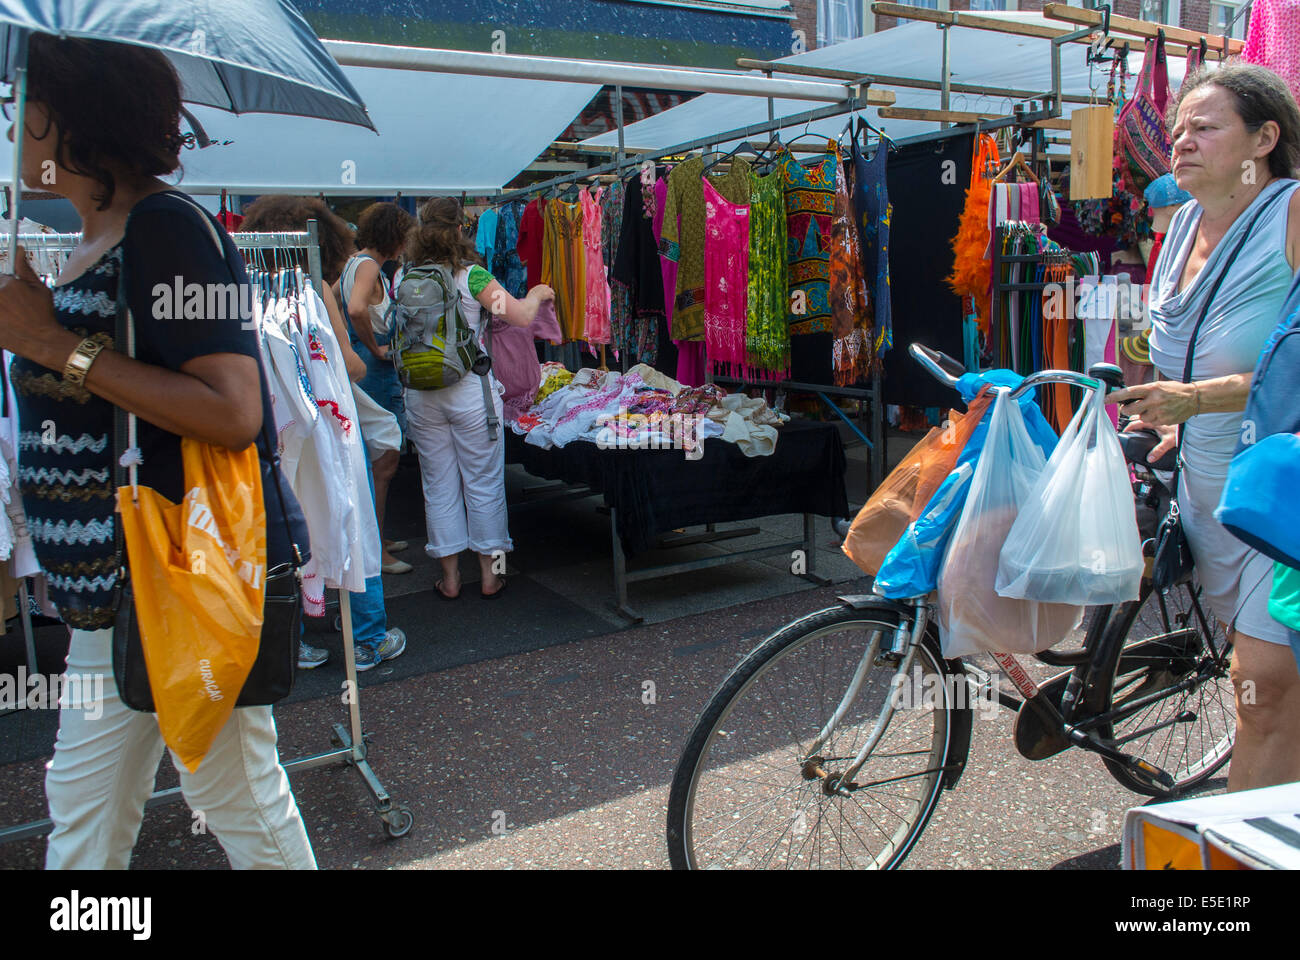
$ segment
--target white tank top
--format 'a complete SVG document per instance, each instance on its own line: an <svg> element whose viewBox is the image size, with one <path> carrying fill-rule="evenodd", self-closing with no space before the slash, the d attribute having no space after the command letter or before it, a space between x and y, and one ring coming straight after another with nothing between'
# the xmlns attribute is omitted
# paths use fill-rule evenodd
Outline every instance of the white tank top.
<svg viewBox="0 0 1300 960"><path fill-rule="evenodd" d="M388 335L388 321L387 314L391 303L386 286L383 282L382 268L379 275L383 298L378 304L369 305L368 309L372 331L376 336ZM357 254L349 260L340 279L340 288L343 298L345 311L350 301L357 270L363 260L377 261L367 255Z"/></svg>

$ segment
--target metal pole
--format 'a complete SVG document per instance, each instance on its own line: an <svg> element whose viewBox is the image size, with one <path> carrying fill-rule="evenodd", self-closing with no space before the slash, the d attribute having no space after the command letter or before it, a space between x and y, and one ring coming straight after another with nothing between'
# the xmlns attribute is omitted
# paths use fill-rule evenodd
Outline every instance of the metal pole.
<svg viewBox="0 0 1300 960"><path fill-rule="evenodd" d="M626 158L625 149L625 129L623 95L623 89L622 85L616 85L615 90L616 103L615 108L615 115L618 138L617 161L620 165L624 163Z"/></svg>
<svg viewBox="0 0 1300 960"><path fill-rule="evenodd" d="M941 109L948 110L950 106L951 65L950 60L950 24L938 24L942 34L941 90ZM947 129L949 124L945 122L941 124L941 129Z"/></svg>
<svg viewBox="0 0 1300 960"><path fill-rule="evenodd" d="M855 112L863 108L863 104L855 96L843 103L827 106L776 120L727 131L655 151L639 154L634 161L614 162L558 177L514 191L503 193L496 197L496 203L504 203L529 196L568 183L608 173L620 173L631 162L639 163L687 153L715 144L741 140L772 131Z"/></svg>
<svg viewBox="0 0 1300 960"><path fill-rule="evenodd" d="M611 63L588 60L510 55L324 40L323 44L329 54L341 65L576 83L588 83L743 95L841 103L850 95L843 85L816 81L761 78L738 73L684 68Z"/></svg>
<svg viewBox="0 0 1300 960"><path fill-rule="evenodd" d="M316 286L318 294L323 297L324 293L324 286L323 269L320 249L318 221L310 218L307 222L307 229L309 244L307 251L309 271L313 282Z"/></svg>
<svg viewBox="0 0 1300 960"><path fill-rule="evenodd" d="M8 272L16 276L17 253L21 207L23 150L27 101L29 31L19 30L17 34L17 49L15 61L13 91L15 97L16 111L14 126L14 140L12 186L9 208L11 227Z"/></svg>

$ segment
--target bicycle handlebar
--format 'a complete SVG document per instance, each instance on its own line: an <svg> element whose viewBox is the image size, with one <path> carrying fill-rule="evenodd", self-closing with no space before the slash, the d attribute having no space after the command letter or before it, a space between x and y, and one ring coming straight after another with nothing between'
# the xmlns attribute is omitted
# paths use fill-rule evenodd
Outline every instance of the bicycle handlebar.
<svg viewBox="0 0 1300 960"><path fill-rule="evenodd" d="M1059 383L1102 392L1104 396L1123 387L1123 373L1115 364L1099 363L1090 368L1088 375L1066 370L1043 370L1026 377L1023 383L1011 392L1011 398L1015 399L1041 385ZM968 372L962 364L948 355L918 343L911 343L909 352L917 362L939 381L955 388L959 377Z"/></svg>

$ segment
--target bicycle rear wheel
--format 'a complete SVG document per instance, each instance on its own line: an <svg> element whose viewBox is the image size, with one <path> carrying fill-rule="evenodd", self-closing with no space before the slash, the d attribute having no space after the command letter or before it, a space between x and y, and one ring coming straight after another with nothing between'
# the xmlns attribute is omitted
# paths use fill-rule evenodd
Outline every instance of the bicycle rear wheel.
<svg viewBox="0 0 1300 960"><path fill-rule="evenodd" d="M761 644L730 674L707 705L689 739L671 786L668 814L668 844L671 863L677 869L772 868L894 868L900 864L918 838L937 802L953 741L950 714L954 688L933 640L921 645L906 684L892 683L896 667L867 660L870 668L830 739L810 759L808 750L833 715L877 637L887 651L901 615L891 609L859 610L836 606L790 624ZM898 708L847 797L834 791L834 783L869 737L890 698Z"/></svg>
<svg viewBox="0 0 1300 960"><path fill-rule="evenodd" d="M1130 770L1111 760L1103 760L1114 778L1130 790L1154 797L1172 796L1204 783L1230 760L1236 729L1236 708L1228 670L1231 644L1217 620L1200 602L1200 588L1191 583L1162 594L1144 580L1142 597L1117 609L1107 632L1123 638L1123 652L1117 658L1108 689L1099 690L1104 709L1118 709L1140 697L1188 681L1193 683L1190 689L1173 693L1131 715L1099 729L1102 737L1119 741L1120 750L1165 769L1175 780L1174 789L1166 791L1134 776ZM1191 630L1192 635L1177 636L1176 631Z"/></svg>

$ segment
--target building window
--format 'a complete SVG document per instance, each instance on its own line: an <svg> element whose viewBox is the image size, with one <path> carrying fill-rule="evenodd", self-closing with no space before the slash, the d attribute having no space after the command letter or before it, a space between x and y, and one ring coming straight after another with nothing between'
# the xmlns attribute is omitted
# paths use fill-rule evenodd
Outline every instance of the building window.
<svg viewBox="0 0 1300 960"><path fill-rule="evenodd" d="M1140 15L1143 20L1155 23L1169 23L1169 5L1166 0L1141 0L1141 6Z"/></svg>
<svg viewBox="0 0 1300 960"><path fill-rule="evenodd" d="M1218 35L1226 35L1239 39L1245 39L1248 27L1249 15L1246 3L1220 2L1213 2L1210 6L1209 32Z"/></svg>
<svg viewBox="0 0 1300 960"><path fill-rule="evenodd" d="M818 0L818 18L817 22L818 34L818 46L823 46L857 38L862 36L861 18L861 3L857 0Z"/></svg>
<svg viewBox="0 0 1300 960"><path fill-rule="evenodd" d="M971 0L970 11L1003 11L1007 10L1007 0Z"/></svg>

